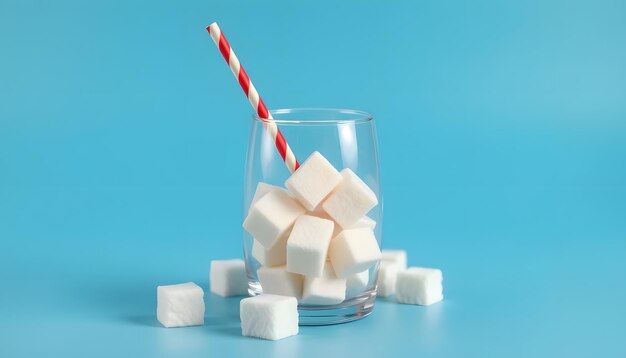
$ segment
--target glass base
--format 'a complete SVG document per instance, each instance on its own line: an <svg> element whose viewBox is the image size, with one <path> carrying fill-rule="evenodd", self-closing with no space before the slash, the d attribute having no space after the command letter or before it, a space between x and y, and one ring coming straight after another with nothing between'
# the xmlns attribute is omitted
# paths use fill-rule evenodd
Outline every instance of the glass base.
<svg viewBox="0 0 626 358"><path fill-rule="evenodd" d="M361 319L367 316L373 311L375 302L376 295L375 290L367 291L356 297L351 298L336 305L319 306L307 305L298 305L299 317L299 325L311 326L339 324L353 321ZM249 282L248 287L248 292L250 296L256 296L262 294L262 290L259 283Z"/></svg>

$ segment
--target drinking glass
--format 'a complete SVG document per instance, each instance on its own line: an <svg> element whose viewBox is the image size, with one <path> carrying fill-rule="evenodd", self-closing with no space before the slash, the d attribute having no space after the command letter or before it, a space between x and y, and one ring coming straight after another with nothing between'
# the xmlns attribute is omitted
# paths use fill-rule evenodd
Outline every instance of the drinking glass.
<svg viewBox="0 0 626 358"><path fill-rule="evenodd" d="M301 108L299 109L281 109L269 111L301 164L313 151L318 151L339 171L348 167L363 180L375 193L379 202L367 215L377 222L373 232L381 248L383 219L383 203L380 184L376 133L373 115L357 110L318 108ZM244 187L243 218L245 219L258 183L261 182L283 187L290 174L273 141L264 126L264 120L253 114L245 170ZM298 305L301 325L321 325L347 322L362 318L371 313L374 307L379 263L369 268L369 280L365 288L357 292L347 292L346 299L340 304L322 306L301 304ZM253 237L243 229L243 244L250 296L263 293L257 275L257 269L262 266L252 255Z"/></svg>

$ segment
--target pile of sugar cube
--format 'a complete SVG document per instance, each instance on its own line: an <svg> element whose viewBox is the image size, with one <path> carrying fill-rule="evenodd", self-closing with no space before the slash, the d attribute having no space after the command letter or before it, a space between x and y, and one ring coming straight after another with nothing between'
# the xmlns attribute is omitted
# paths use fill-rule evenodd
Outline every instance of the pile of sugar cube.
<svg viewBox="0 0 626 358"><path fill-rule="evenodd" d="M257 274L263 294L241 300L240 315L243 335L275 340L298 334L298 305L336 305L363 292L370 281L369 270L380 262L378 280L378 295L385 297L395 294L397 302L427 306L443 299L441 270L415 267L407 269L406 252L401 250L380 250L374 231L376 222L366 214L379 203L375 193L350 169L338 171L318 152L314 152L285 183L286 189L259 182L243 225L244 229L253 237L252 256L260 265ZM204 324L203 290L192 282L180 285L158 286L157 318L165 327L174 327ZM212 293L224 296L248 295L248 278L244 260L211 261L210 283Z"/></svg>
<svg viewBox="0 0 626 358"><path fill-rule="evenodd" d="M253 238L252 255L262 266L256 271L263 293L295 297L302 305L332 305L342 303L346 298L346 293L354 295L366 288L369 280L369 269L381 260L381 252L373 230L377 222L365 215L379 203L375 194L350 168L338 171L318 152L314 152L285 182L286 189L259 182L243 227Z"/></svg>

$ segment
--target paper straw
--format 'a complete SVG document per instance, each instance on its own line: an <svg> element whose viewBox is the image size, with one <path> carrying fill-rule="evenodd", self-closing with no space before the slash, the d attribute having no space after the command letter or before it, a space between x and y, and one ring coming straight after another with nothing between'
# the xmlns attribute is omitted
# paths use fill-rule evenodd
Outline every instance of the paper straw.
<svg viewBox="0 0 626 358"><path fill-rule="evenodd" d="M265 127L275 144L277 149L288 169L292 173L299 168L299 164L295 156L276 124L256 89L250 80L243 67L226 39L225 35L221 31L218 25L214 22L206 28L229 66L233 74L238 80L241 87L258 116L264 120Z"/></svg>

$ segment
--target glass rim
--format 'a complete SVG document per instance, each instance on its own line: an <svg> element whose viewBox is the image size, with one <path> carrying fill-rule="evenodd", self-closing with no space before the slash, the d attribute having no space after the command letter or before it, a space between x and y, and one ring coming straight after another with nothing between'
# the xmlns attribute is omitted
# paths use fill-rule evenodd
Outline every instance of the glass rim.
<svg viewBox="0 0 626 358"><path fill-rule="evenodd" d="M305 107L303 108L282 108L269 110L270 114L274 117L274 121L278 124L330 124L353 123L359 123L368 122L373 120L373 115L367 112L359 110L338 108L312 107ZM280 118L281 115L288 114L297 114L297 112L305 112L310 113L315 112L334 112L338 114L337 117L345 116L345 118L330 119L302 118ZM254 121L265 122L266 119L259 117L258 113L253 113L252 117Z"/></svg>

